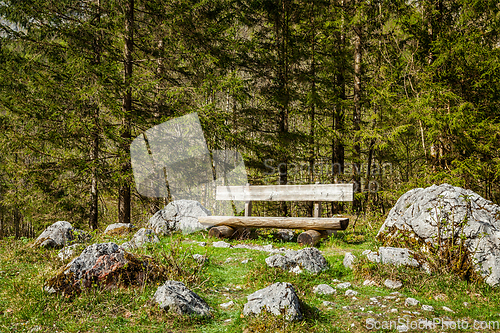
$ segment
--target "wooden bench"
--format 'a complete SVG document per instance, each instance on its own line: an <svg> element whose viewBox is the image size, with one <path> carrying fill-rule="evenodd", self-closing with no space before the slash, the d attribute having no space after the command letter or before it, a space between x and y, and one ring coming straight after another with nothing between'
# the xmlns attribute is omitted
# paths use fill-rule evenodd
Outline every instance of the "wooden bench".
<svg viewBox="0 0 500 333"><path fill-rule="evenodd" d="M345 230L349 222L349 218L321 218L321 201L353 201L353 184L322 184L300 185L276 185L246 186L217 186L216 200L224 200L245 201L245 216L213 216L199 217L199 222L204 225L213 226L210 230L209 235L221 238L230 237L237 231L233 228L268 228L291 229L302 229L307 230L298 236L298 243L313 245L328 235L330 230ZM314 206L313 217L261 217L251 216L252 206L252 201L312 201Z"/></svg>

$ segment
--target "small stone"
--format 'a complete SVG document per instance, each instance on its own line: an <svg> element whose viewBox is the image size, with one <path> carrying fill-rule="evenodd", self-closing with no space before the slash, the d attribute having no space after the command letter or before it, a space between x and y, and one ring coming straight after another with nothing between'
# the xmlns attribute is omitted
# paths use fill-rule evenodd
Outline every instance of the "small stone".
<svg viewBox="0 0 500 333"><path fill-rule="evenodd" d="M204 247L208 244L205 242L198 242L198 245L202 247Z"/></svg>
<svg viewBox="0 0 500 333"><path fill-rule="evenodd" d="M393 313L397 313L398 311L398 309L394 308L392 309L390 309L389 312Z"/></svg>
<svg viewBox="0 0 500 333"><path fill-rule="evenodd" d="M313 288L313 292L317 294L324 295L329 295L336 294L336 289L335 289L330 286L326 284L322 284L318 285Z"/></svg>
<svg viewBox="0 0 500 333"><path fill-rule="evenodd" d="M235 260L234 258L230 257L228 257L225 261L224 263L229 263Z"/></svg>
<svg viewBox="0 0 500 333"><path fill-rule="evenodd" d="M449 312L454 313L456 312L451 309L445 306L442 306L442 308L443 310Z"/></svg>
<svg viewBox="0 0 500 333"><path fill-rule="evenodd" d="M404 295L402 294L401 293L396 291L397 292L391 292L390 295L394 296L401 297Z"/></svg>
<svg viewBox="0 0 500 333"><path fill-rule="evenodd" d="M323 306L327 307L330 306L334 306L335 304L335 303L328 301L323 301Z"/></svg>
<svg viewBox="0 0 500 333"><path fill-rule="evenodd" d="M234 303L232 300L226 303L223 303L219 305L222 308L228 308L234 305Z"/></svg>
<svg viewBox="0 0 500 333"><path fill-rule="evenodd" d="M349 289L347 288L351 287L351 283L349 282L346 282L338 284L337 285L336 287L340 289Z"/></svg>
<svg viewBox="0 0 500 333"><path fill-rule="evenodd" d="M217 241L219 242L215 242L211 245L214 247L219 248L230 248L231 246L232 245L224 241Z"/></svg>
<svg viewBox="0 0 500 333"><path fill-rule="evenodd" d="M230 318L223 321L227 323L232 321L232 319Z"/></svg>
<svg viewBox="0 0 500 333"><path fill-rule="evenodd" d="M340 283L341 281L337 279L334 279L330 282L335 283Z"/></svg>
<svg viewBox="0 0 500 333"><path fill-rule="evenodd" d="M293 267L290 271L291 272L296 274L300 274L304 271L297 265Z"/></svg>
<svg viewBox="0 0 500 333"><path fill-rule="evenodd" d="M251 314L260 314L263 310L275 315L284 315L286 319L290 321L296 320L300 320L304 317L301 312L299 300L292 285L289 283L283 283L279 282L257 291L247 297L248 301L245 305L243 311L243 315L247 316Z"/></svg>
<svg viewBox="0 0 500 333"><path fill-rule="evenodd" d="M434 299L437 301L447 301L448 298L447 295L443 294L438 294L434 296Z"/></svg>
<svg viewBox="0 0 500 333"><path fill-rule="evenodd" d="M241 263L243 264L247 264L251 259L244 259L246 260L242 260Z"/></svg>
<svg viewBox="0 0 500 333"><path fill-rule="evenodd" d="M358 292L350 289L348 289L347 291L346 289L345 296L354 296L358 295Z"/></svg>
<svg viewBox="0 0 500 333"><path fill-rule="evenodd" d="M346 254L345 252L345 256L343 261L343 265L347 268L351 269L353 268L353 264L354 262L357 258L351 252L347 252Z"/></svg>
<svg viewBox="0 0 500 333"><path fill-rule="evenodd" d="M204 255L199 254L195 254L191 256L194 258L192 259L194 259L199 263L204 263L209 259Z"/></svg>
<svg viewBox="0 0 500 333"><path fill-rule="evenodd" d="M394 296L390 295L391 296L385 296L384 299L389 300L393 300L397 298L398 297Z"/></svg>
<svg viewBox="0 0 500 333"><path fill-rule="evenodd" d="M365 280L363 283L364 286L375 286L378 284L375 281L371 280Z"/></svg>
<svg viewBox="0 0 500 333"><path fill-rule="evenodd" d="M406 298L405 302L405 306L416 306L420 304L421 303L417 300L413 298Z"/></svg>
<svg viewBox="0 0 500 333"><path fill-rule="evenodd" d="M412 313L412 314L417 316L420 315L420 312L416 311L414 311L410 313Z"/></svg>
<svg viewBox="0 0 500 333"><path fill-rule="evenodd" d="M352 298L353 302L354 301L358 300L358 298L354 296Z"/></svg>
<svg viewBox="0 0 500 333"><path fill-rule="evenodd" d="M463 302L464 307L468 307L467 308L471 305L467 302Z"/></svg>
<svg viewBox="0 0 500 333"><path fill-rule="evenodd" d="M407 326L403 324L404 325L399 325L395 328L399 331L397 332L408 332L408 330L409 330Z"/></svg>
<svg viewBox="0 0 500 333"><path fill-rule="evenodd" d="M397 289L402 287L402 283L401 282L396 280L387 279L384 281L384 285L389 288L392 289Z"/></svg>
<svg viewBox="0 0 500 333"><path fill-rule="evenodd" d="M432 306L428 305L422 305L421 308L423 311L434 311L434 308Z"/></svg>
<svg viewBox="0 0 500 333"><path fill-rule="evenodd" d="M377 321L373 318L367 318L365 322L365 327L375 327L377 323Z"/></svg>

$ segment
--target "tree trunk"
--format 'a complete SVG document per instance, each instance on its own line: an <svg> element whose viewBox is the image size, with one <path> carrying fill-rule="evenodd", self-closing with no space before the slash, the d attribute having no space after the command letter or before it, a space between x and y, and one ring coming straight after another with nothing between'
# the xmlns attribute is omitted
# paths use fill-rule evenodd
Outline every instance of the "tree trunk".
<svg viewBox="0 0 500 333"><path fill-rule="evenodd" d="M340 59L338 73L336 80L339 90L339 98L340 102L335 107L333 117L332 129L334 133L334 136L332 140L332 183L338 183L340 174L343 174L345 166L344 149L344 144L342 139L344 128L344 124L345 116L343 103L346 99L345 72L345 43L344 20L342 17L342 25L340 34L338 36L338 40L340 51ZM342 208L342 203L331 202L332 214L336 214L340 212ZM344 15L344 1L341 1L342 15Z"/></svg>
<svg viewBox="0 0 500 333"><path fill-rule="evenodd" d="M98 101L96 101L93 117L93 124L91 149L90 156L92 167L91 177L90 204L89 226L92 230L96 230L98 227L98 186L99 172L98 168L99 148L99 138L100 126L99 122L100 112ZM99 32L94 39L94 65L98 66L101 62L101 37ZM97 1L96 27L100 28L100 0Z"/></svg>
<svg viewBox="0 0 500 333"><path fill-rule="evenodd" d="M354 103L353 118L354 142L353 167L353 180L355 184L355 192L361 192L361 179L360 175L361 161L360 127L361 115L361 70L362 48L361 26L355 24L354 29L355 34L354 49L354 94L353 99ZM360 206L360 202L355 197L353 201L353 206L355 210L359 210Z"/></svg>
<svg viewBox="0 0 500 333"><path fill-rule="evenodd" d="M288 181L288 170L287 166L288 162L288 133L289 129L288 125L289 105L288 69L288 43L289 39L288 12L288 0L283 0L281 4L282 6L282 12L276 14L276 38L279 60L278 69L278 82L280 94L279 116L278 120L279 130L278 136L281 147L284 151L281 157L281 166L278 171L279 173L279 185L285 185ZM283 216L288 216L289 212L286 202L280 202L280 208ZM283 17L280 16L282 13Z"/></svg>
<svg viewBox="0 0 500 333"><path fill-rule="evenodd" d="M122 106L123 117L122 120L122 128L121 139L122 137L121 151L125 156L129 156L129 147L131 135L131 122L130 122L132 107L132 97L131 82L133 66L132 51L133 53L134 9L134 0L129 0L126 7L125 21L124 48L124 81L126 90L123 97ZM131 180L131 174L130 176L131 166L128 157L122 164L121 173L122 171L122 182L119 191L119 205L118 210L120 223L130 223L131 203L131 192L130 188Z"/></svg>

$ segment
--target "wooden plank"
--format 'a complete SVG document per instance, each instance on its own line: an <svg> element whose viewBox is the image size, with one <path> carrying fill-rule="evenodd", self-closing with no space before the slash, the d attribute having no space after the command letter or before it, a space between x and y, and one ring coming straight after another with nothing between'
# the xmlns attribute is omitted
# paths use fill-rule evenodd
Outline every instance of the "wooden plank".
<svg viewBox="0 0 500 333"><path fill-rule="evenodd" d="M310 185L274 185L252 186L217 186L216 200L257 201L353 201L353 184L312 184Z"/></svg>
<svg viewBox="0 0 500 333"><path fill-rule="evenodd" d="M263 228L299 229L312 230L344 230L348 227L349 219L347 218L322 218L300 217L258 217L252 216L248 217L242 216L207 216L205 217L198 217L198 220L201 224L209 226L220 226L224 225L232 227Z"/></svg>

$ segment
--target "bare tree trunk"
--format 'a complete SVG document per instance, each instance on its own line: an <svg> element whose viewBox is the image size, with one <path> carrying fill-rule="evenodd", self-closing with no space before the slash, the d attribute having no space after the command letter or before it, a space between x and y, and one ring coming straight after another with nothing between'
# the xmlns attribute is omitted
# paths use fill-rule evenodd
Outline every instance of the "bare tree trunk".
<svg viewBox="0 0 500 333"><path fill-rule="evenodd" d="M96 101L96 105L94 109L93 120L92 142L91 147L90 158L92 162L91 183L91 187L90 194L91 198L90 207L89 226L92 230L96 230L98 227L98 188L99 172L98 168L99 148L99 140L100 126L99 122L100 112L99 101ZM101 62L101 38L99 33L94 39L94 65L98 66ZM100 0L97 0L96 26L100 28Z"/></svg>
<svg viewBox="0 0 500 333"><path fill-rule="evenodd" d="M361 192L361 179L360 175L361 161L360 127L361 115L361 72L362 50L362 34L360 25L355 25L354 28L355 37L354 44L354 94L353 99L354 103L353 118L354 142L353 169L354 174L353 180L355 183L355 192ZM353 205L356 211L360 209L360 202L354 198Z"/></svg>
<svg viewBox="0 0 500 333"><path fill-rule="evenodd" d="M338 42L340 50L340 59L337 78L336 76L336 83L339 89L339 98L340 102L335 107L333 117L332 129L334 133L334 136L332 140L332 182L338 183L340 174L343 174L345 166L343 135L344 127L345 115L343 102L346 100L345 66L345 42L344 19L343 17L344 13L344 0L341 1L342 19L342 25L340 34L338 36ZM339 202L332 202L331 204L332 214L336 214L340 212L343 204Z"/></svg>
<svg viewBox="0 0 500 333"><path fill-rule="evenodd" d="M279 168L279 185L285 185L288 181L288 150L288 133L289 129L288 125L289 107L288 67L289 65L288 60L289 24L288 19L289 13L288 0L282 0L282 13L283 17L280 17L281 12L276 14L276 35L279 61L278 68L278 83L282 98L282 102L281 102L278 121L279 125L279 132L278 134L281 147L285 152L281 158L281 168ZM282 213L285 217L289 215L288 208L286 202L280 202L280 208Z"/></svg>
<svg viewBox="0 0 500 333"><path fill-rule="evenodd" d="M131 83L133 64L132 54L133 50L134 10L134 0L129 0L126 7L125 21L124 48L124 79L126 90L123 97L122 108L123 113L122 124L122 131L121 136L122 140L121 151L127 156L131 135L131 125L130 120L132 108L132 98ZM129 159L123 162L121 170L123 178L119 191L119 223L130 223L131 203L131 192L130 188L131 178L130 174L131 168Z"/></svg>
<svg viewBox="0 0 500 333"><path fill-rule="evenodd" d="M316 91L316 79L315 46L315 39L316 29L314 20L315 16L315 5L314 0L311 4L312 8L310 17L311 25L311 67L310 71L311 79L311 91L310 118L309 146L309 183L312 184L315 182L314 170L315 166L315 111L316 97L315 99ZM309 206L310 212L310 216L314 216L314 203L310 201Z"/></svg>

